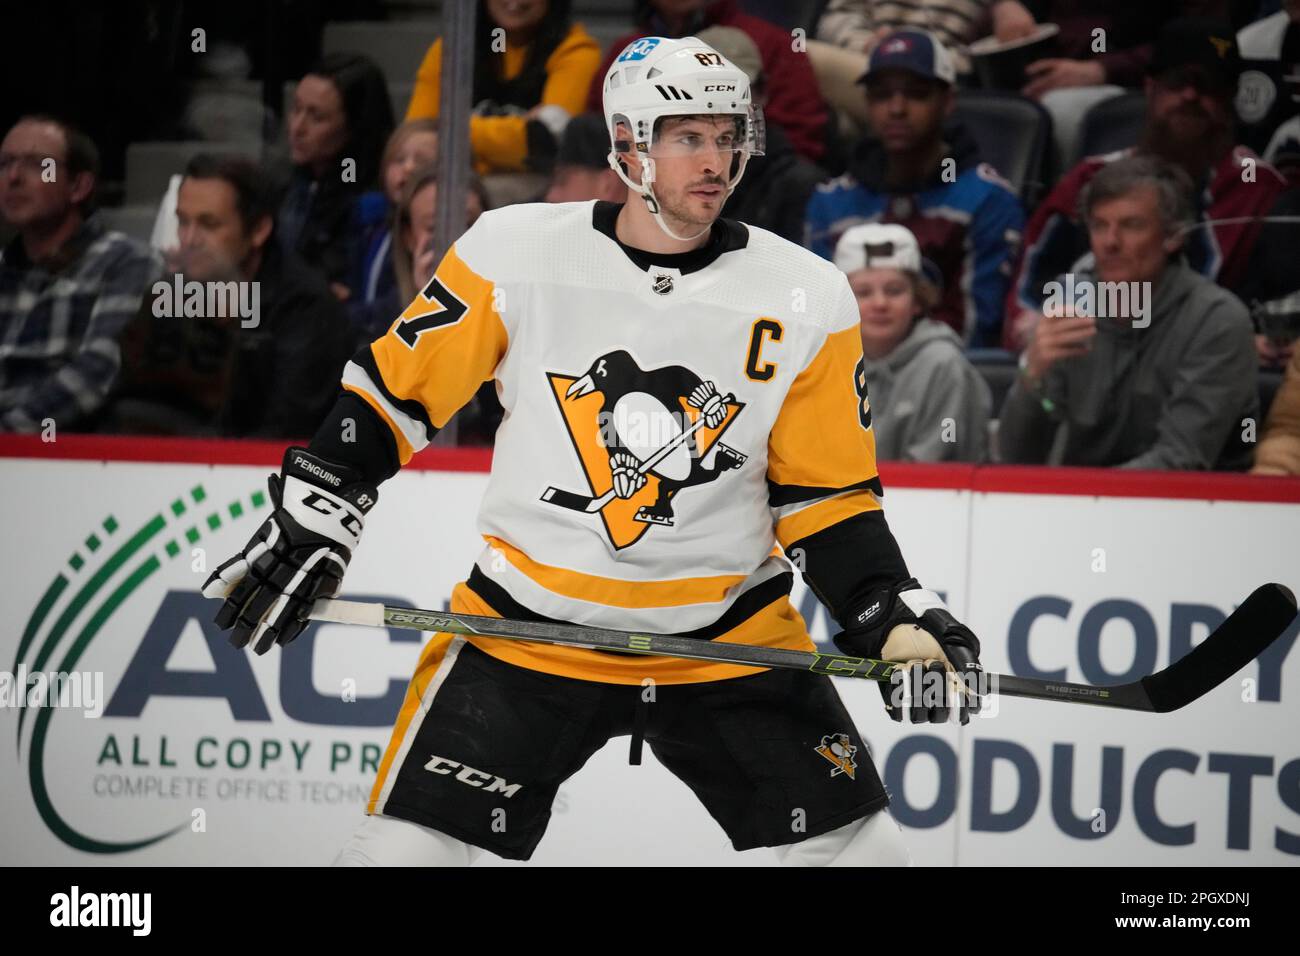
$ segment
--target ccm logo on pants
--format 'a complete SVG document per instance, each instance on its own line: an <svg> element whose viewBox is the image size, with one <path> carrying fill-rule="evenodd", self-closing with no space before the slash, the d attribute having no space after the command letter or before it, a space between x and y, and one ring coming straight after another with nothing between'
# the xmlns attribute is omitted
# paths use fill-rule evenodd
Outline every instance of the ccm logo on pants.
<svg viewBox="0 0 1300 956"><path fill-rule="evenodd" d="M521 784L510 784L502 778L436 755L424 766L426 770L445 775L453 773L457 768L461 768L455 775L455 780L476 788L485 788L485 792L499 792L509 799L521 789Z"/></svg>

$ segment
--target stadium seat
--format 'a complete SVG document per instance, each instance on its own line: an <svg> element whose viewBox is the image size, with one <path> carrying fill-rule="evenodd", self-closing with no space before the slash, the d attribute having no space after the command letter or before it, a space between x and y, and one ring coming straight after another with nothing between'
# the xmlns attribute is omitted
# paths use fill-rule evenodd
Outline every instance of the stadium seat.
<svg viewBox="0 0 1300 956"><path fill-rule="evenodd" d="M1011 352L995 348L969 349L965 355L989 386L993 398L992 414L995 419L999 414L1002 404L1018 373L1018 357Z"/></svg>
<svg viewBox="0 0 1300 956"><path fill-rule="evenodd" d="M323 53L346 52L362 54L373 60L390 82L411 83L428 48L439 35L439 22L436 18L386 22L330 22L325 25L322 40Z"/></svg>
<svg viewBox="0 0 1300 956"><path fill-rule="evenodd" d="M203 152L244 155L257 158L260 144L246 142L226 143L200 140L160 142L145 141L132 143L127 146L125 168L125 206L150 205L155 207L165 194L172 175L182 173L186 164L195 155Z"/></svg>
<svg viewBox="0 0 1300 956"><path fill-rule="evenodd" d="M124 233L131 238L147 244L150 240L158 210L157 203L115 207L105 207L100 210L101 219L107 229Z"/></svg>
<svg viewBox="0 0 1300 956"><path fill-rule="evenodd" d="M1133 146L1138 142L1145 121L1146 107L1145 97L1142 92L1132 91L1097 103L1085 114L1079 139L1079 155L1074 158L1076 162L1087 156L1106 154Z"/></svg>
<svg viewBox="0 0 1300 956"><path fill-rule="evenodd" d="M1032 208L1046 181L1045 168L1051 136L1051 118L1039 103L1018 94L999 91L970 89L958 91L953 116L977 142L983 160L989 163L1016 188L1026 208Z"/></svg>

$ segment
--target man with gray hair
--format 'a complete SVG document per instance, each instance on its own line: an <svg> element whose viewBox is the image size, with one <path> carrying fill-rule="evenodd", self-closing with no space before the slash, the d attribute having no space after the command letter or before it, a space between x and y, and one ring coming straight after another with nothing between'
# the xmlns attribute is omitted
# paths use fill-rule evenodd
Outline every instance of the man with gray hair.
<svg viewBox="0 0 1300 956"><path fill-rule="evenodd" d="M1236 140L1233 103L1242 75L1242 65L1232 30L1226 25L1193 16L1166 21L1153 47L1145 82L1146 120L1134 149L1085 157L1064 174L1039 205L1025 227L1022 248L1006 301L1003 345L1017 352L1024 348L1030 324L1042 305L1042 286L1087 250L1086 227L1075 214L1081 189L1101 168L1119 158L1137 153L1157 156L1185 170L1196 185L1198 228L1187 231L1183 249L1189 265L1201 274L1242 297L1249 289L1263 219L1289 185L1280 172ZM1262 335L1257 341L1257 359L1267 366L1280 358Z"/></svg>
<svg viewBox="0 0 1300 956"><path fill-rule="evenodd" d="M1192 219L1189 179L1182 171L1150 155L1136 155L1108 164L1095 175L1080 196L1080 218L1088 229L1092 263L1044 285L1044 308L1021 359L1021 373L1004 402L999 429L1000 454L1006 462L1160 469L1238 469L1248 466L1258 411L1257 375L1252 326L1247 309L1235 296L1193 271L1181 257L1184 229Z"/></svg>

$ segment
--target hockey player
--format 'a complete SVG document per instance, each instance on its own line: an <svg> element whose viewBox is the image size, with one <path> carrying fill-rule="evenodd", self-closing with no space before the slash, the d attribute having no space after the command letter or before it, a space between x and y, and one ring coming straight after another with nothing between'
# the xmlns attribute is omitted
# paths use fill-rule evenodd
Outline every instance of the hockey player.
<svg viewBox="0 0 1300 956"><path fill-rule="evenodd" d="M604 100L613 168L628 186L628 201L517 205L487 213L448 250L431 281L381 338L359 352L343 372L343 394L307 448L290 448L270 487L276 509L242 552L213 573L203 593L225 599L216 621L259 654L300 634L313 601L336 593L380 484L419 451L484 381L494 379L505 414L478 523L487 545L450 600L456 612L581 624L808 651L815 648L789 597L793 573L779 542L844 629L835 642L847 654L918 662L911 672L978 676L978 642L908 570L883 516L854 296L834 265L766 231L719 218L723 202L764 140L744 73L699 40L649 37L628 45L607 73ZM787 864L889 864L911 862L875 767L829 678L812 673L439 634L423 648L359 828L336 861L341 864L467 865L485 849L509 859L529 859L545 830L557 788L612 737L631 734L634 764L644 739L660 762L692 788L738 850L770 845ZM979 693L924 699L881 684L886 709L897 720L941 721L979 711Z"/></svg>

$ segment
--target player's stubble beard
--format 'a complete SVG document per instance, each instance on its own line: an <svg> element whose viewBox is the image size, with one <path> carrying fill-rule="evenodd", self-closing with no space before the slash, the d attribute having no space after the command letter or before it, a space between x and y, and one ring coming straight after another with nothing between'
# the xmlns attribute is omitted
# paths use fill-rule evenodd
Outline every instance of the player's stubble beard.
<svg viewBox="0 0 1300 956"><path fill-rule="evenodd" d="M711 177L688 185L667 195L661 195L656 191L662 215L672 229L679 234L694 234L711 226L720 216L727 197L725 181L719 177ZM723 190L714 201L708 204L713 207L710 211L703 202L690 196L689 191L704 186L718 186Z"/></svg>

